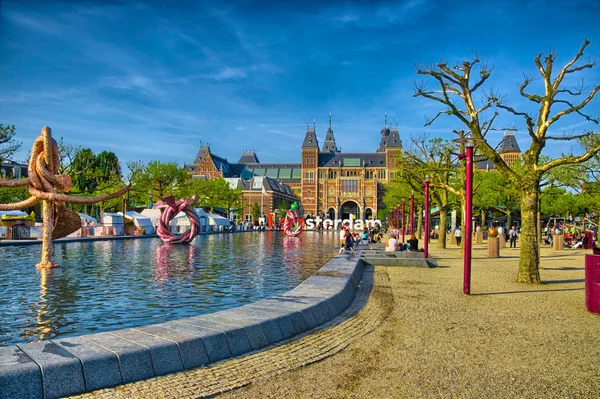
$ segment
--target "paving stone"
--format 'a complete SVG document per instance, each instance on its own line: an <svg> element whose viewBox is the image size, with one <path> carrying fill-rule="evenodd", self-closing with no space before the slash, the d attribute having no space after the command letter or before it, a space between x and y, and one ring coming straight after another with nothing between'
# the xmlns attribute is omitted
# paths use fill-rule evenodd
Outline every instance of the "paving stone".
<svg viewBox="0 0 600 399"><path fill-rule="evenodd" d="M253 350L259 349L269 345L269 341L260 323L247 319L238 317L234 314L226 313L226 311L204 315L205 318L216 323L234 326L243 327L247 335Z"/></svg>
<svg viewBox="0 0 600 399"><path fill-rule="evenodd" d="M40 366L41 370L43 385L43 391L46 399L52 399L84 392L85 388L81 362L75 357L54 343L47 341L23 344L16 345L17 347L27 354L30 358Z"/></svg>
<svg viewBox="0 0 600 399"><path fill-rule="evenodd" d="M120 370L117 356L112 352L80 337L71 337L67 338L58 338L51 341L76 357L81 361L86 391L96 390L103 388L115 386L123 383Z"/></svg>
<svg viewBox="0 0 600 399"><path fill-rule="evenodd" d="M284 337L276 318L274 318L268 315L254 313L247 310L246 306L236 308L223 311L217 313L224 315L229 318L236 319L243 323L251 323L260 325L270 345L276 343L284 339Z"/></svg>
<svg viewBox="0 0 600 399"><path fill-rule="evenodd" d="M296 300L297 299L282 297L274 297L263 301L262 300L264 307L269 308L275 308L286 309L300 312L306 324L308 329L316 328L321 323L318 323L313 311L308 305Z"/></svg>
<svg viewBox="0 0 600 399"><path fill-rule="evenodd" d="M116 354L118 358L122 378L124 382L129 382L149 378L155 375L149 351L144 347L109 333L98 333L84 336L82 338L94 343Z"/></svg>
<svg viewBox="0 0 600 399"><path fill-rule="evenodd" d="M161 326L172 330L190 334L202 339L210 362L214 362L232 357L231 351L228 344L226 336L222 332L211 330L193 325L177 322L173 322L163 323Z"/></svg>
<svg viewBox="0 0 600 399"><path fill-rule="evenodd" d="M252 347L249 340L246 332L243 327L216 323L200 316L198 317L192 317L178 320L180 323L192 325L223 333L226 336L232 356L237 356L252 351Z"/></svg>
<svg viewBox="0 0 600 399"><path fill-rule="evenodd" d="M152 335L136 329L126 329L124 330L118 330L110 333L112 334L140 345L148 349L150 354L154 370L156 375L162 375L183 370L184 369L178 345L175 342L158 337Z"/></svg>
<svg viewBox="0 0 600 399"><path fill-rule="evenodd" d="M156 325L153 325L135 328L136 329L157 337L177 343L180 353L184 368L185 369L191 369L210 363L210 360L203 341L199 336L170 329L163 327L161 323Z"/></svg>
<svg viewBox="0 0 600 399"><path fill-rule="evenodd" d="M282 317L288 317L291 321L294 327L295 334L298 334L308 330L309 329L308 324L305 319L301 312L294 310L284 308L274 307L270 306L270 303L263 300L250 305L247 305L249 309L262 309L265 313Z"/></svg>
<svg viewBox="0 0 600 399"><path fill-rule="evenodd" d="M277 324L282 335L283 339L289 338L302 331L297 331L291 318L290 314L279 314L270 309L267 310L260 307L256 304L250 304L244 306L244 312L250 316L258 319L262 318L267 321L268 319L276 321Z"/></svg>
<svg viewBox="0 0 600 399"><path fill-rule="evenodd" d="M38 365L28 356L16 346L10 347L0 347L0 399L42 398L42 380L41 371Z"/></svg>

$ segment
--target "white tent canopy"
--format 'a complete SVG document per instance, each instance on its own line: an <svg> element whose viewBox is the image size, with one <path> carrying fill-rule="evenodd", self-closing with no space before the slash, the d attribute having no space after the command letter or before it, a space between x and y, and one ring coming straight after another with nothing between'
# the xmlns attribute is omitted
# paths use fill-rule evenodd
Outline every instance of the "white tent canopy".
<svg viewBox="0 0 600 399"><path fill-rule="evenodd" d="M134 211L127 211L124 215L125 219L132 220L136 227L145 228L145 234L154 234L155 229L151 218ZM122 215L122 211L118 213Z"/></svg>
<svg viewBox="0 0 600 399"><path fill-rule="evenodd" d="M158 226L161 213L160 209L156 208L152 208L150 209L144 209L141 211L141 215L150 219L152 224L155 228Z"/></svg>
<svg viewBox="0 0 600 399"><path fill-rule="evenodd" d="M230 222L229 219L219 215L211 213L207 213L208 217L210 221L210 225L215 226L230 226Z"/></svg>
<svg viewBox="0 0 600 399"><path fill-rule="evenodd" d="M8 211L0 211L0 218L5 215L7 216L16 217L14 216L21 217L27 217L30 215L20 210L10 210Z"/></svg>
<svg viewBox="0 0 600 399"><path fill-rule="evenodd" d="M83 213L78 213L82 222L87 220L89 222L93 222L95 226L96 224L97 226L98 222L95 218L90 216Z"/></svg>

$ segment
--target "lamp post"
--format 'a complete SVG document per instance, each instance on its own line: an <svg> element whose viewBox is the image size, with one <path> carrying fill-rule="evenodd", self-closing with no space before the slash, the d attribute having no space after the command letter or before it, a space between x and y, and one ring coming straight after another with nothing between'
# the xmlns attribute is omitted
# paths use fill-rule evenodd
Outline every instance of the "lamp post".
<svg viewBox="0 0 600 399"><path fill-rule="evenodd" d="M404 245L405 241L405 203L403 198L402 207L402 211L401 209L402 216L402 242Z"/></svg>
<svg viewBox="0 0 600 399"><path fill-rule="evenodd" d="M410 198L410 214L409 227L409 231L411 235L414 234L414 211L415 213L414 204L414 191L413 191Z"/></svg>
<svg viewBox="0 0 600 399"><path fill-rule="evenodd" d="M465 212L463 224L465 230L464 237L464 246L463 250L464 264L463 287L463 294L470 295L471 260L472 250L472 228L471 224L472 216L473 178L473 150L476 142L481 142L485 140L470 136L466 136L453 140L460 144L464 144L465 149L465 153L459 155L459 159L465 160L466 173L465 184Z"/></svg>
<svg viewBox="0 0 600 399"><path fill-rule="evenodd" d="M426 174L424 184L424 197L425 195L424 204L425 219L424 222L424 230L425 234L424 241L424 258L427 259L428 257L429 232L429 216L430 218L429 209L429 176Z"/></svg>

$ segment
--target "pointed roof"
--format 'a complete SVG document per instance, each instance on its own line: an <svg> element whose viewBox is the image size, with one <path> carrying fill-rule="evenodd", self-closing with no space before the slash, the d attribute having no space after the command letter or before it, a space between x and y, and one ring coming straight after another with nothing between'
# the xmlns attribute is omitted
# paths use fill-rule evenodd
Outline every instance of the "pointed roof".
<svg viewBox="0 0 600 399"><path fill-rule="evenodd" d="M521 153L521 151L518 144L513 132L505 132L502 140L495 149L500 154L512 152L516 152Z"/></svg>
<svg viewBox="0 0 600 399"><path fill-rule="evenodd" d="M396 127L392 127L390 122L390 126L388 129L387 122L387 113L385 113L384 120L384 126L381 132L381 138L379 146L377 152L385 152L386 148L402 148L402 143L399 135L398 126L398 122L396 122Z"/></svg>
<svg viewBox="0 0 600 399"><path fill-rule="evenodd" d="M318 149L319 147L317 139L315 130L316 130L315 126L311 127L307 125L307 129L302 148L314 148Z"/></svg>
<svg viewBox="0 0 600 399"><path fill-rule="evenodd" d="M386 145L389 148L402 148L402 143L399 134L398 128L396 127L391 127L389 130L389 134Z"/></svg>
<svg viewBox="0 0 600 399"><path fill-rule="evenodd" d="M207 145L201 145L196 157L193 163L195 164L199 164L204 158L207 153L210 154L210 147Z"/></svg>
<svg viewBox="0 0 600 399"><path fill-rule="evenodd" d="M338 152L337 146L336 145L331 123L331 112L329 115L329 124L324 143L322 148L322 152Z"/></svg>
<svg viewBox="0 0 600 399"><path fill-rule="evenodd" d="M240 164L251 164L260 163L260 162L257 157L255 152L251 150L247 151L244 151L241 157L238 162Z"/></svg>

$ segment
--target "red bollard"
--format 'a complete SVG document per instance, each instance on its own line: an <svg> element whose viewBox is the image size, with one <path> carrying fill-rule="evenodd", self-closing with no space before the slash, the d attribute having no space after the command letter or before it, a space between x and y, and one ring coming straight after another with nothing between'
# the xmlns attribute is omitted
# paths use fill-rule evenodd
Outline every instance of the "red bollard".
<svg viewBox="0 0 600 399"><path fill-rule="evenodd" d="M600 255L586 254L585 257L585 301L586 307L589 312L600 314Z"/></svg>

